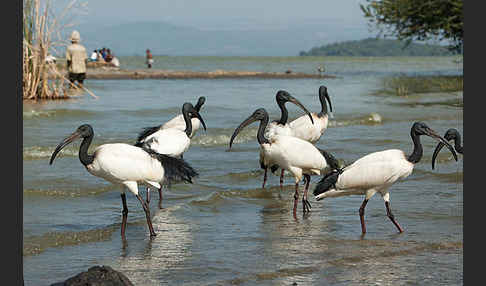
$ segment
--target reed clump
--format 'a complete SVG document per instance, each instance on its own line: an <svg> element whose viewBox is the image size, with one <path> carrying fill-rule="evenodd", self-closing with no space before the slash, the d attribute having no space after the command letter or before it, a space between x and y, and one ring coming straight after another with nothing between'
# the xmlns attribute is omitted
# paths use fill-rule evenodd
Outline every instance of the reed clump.
<svg viewBox="0 0 486 286"><path fill-rule="evenodd" d="M463 90L463 76L397 76L399 77L385 78L383 81L384 90L380 92L387 94L394 94L398 96L406 96L412 94L423 93L446 92L454 92Z"/></svg>
<svg viewBox="0 0 486 286"><path fill-rule="evenodd" d="M46 58L50 52L55 52L58 47L66 46L66 42L62 40L61 34L62 30L73 25L64 23L64 19L74 10L84 7L86 4L80 4L75 0L68 3L65 9L56 16L54 16L51 10L51 1L44 0L41 5L41 0L23 0L23 100L30 100L57 99L67 98L64 82L68 80L62 75L55 63L47 63Z"/></svg>

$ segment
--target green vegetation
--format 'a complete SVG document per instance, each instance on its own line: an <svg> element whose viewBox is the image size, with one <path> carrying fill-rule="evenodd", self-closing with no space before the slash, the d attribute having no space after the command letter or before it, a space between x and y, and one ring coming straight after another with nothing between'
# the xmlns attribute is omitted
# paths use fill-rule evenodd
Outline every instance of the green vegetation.
<svg viewBox="0 0 486 286"><path fill-rule="evenodd" d="M402 96L413 94L422 93L445 92L454 92L463 90L463 76L417 76L415 77L405 76L387 78L383 79L383 85L384 89L378 92L381 93Z"/></svg>
<svg viewBox="0 0 486 286"><path fill-rule="evenodd" d="M447 49L447 47L435 45L412 43L408 44L398 40L384 39L369 38L357 41L348 41L339 43L335 43L318 47L314 47L307 52L302 51L298 54L301 56L447 56L454 55L455 53Z"/></svg>
<svg viewBox="0 0 486 286"><path fill-rule="evenodd" d="M447 40L451 42L450 48L458 52L462 51L463 39L463 0L396 0L392 1L386 0L366 0L369 4L360 6L365 16L369 20L370 24L374 23L379 32L385 36L395 36L399 39L408 41L417 40L421 41L430 39Z"/></svg>

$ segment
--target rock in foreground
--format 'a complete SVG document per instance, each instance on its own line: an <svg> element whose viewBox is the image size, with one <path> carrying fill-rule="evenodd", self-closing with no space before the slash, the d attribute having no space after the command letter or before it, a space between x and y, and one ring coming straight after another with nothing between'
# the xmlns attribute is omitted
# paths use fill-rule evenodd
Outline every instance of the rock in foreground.
<svg viewBox="0 0 486 286"><path fill-rule="evenodd" d="M88 269L88 271L80 273L77 275L66 280L66 281L53 284L51 286L112 286L133 286L134 284L123 274L113 269L109 266L95 266Z"/></svg>

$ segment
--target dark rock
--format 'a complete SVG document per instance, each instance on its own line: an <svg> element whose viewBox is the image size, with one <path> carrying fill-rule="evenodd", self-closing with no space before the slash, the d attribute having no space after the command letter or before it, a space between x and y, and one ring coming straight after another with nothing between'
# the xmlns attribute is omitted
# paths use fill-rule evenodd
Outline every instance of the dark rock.
<svg viewBox="0 0 486 286"><path fill-rule="evenodd" d="M77 275L66 280L66 281L53 284L50 286L133 286L134 284L123 274L113 269L109 266L95 266L88 269L88 271L80 273Z"/></svg>

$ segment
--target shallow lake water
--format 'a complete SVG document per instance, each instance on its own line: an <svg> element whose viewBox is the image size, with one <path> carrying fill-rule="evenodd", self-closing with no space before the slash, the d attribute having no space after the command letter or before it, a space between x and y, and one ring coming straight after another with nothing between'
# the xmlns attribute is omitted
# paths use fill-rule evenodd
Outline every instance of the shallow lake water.
<svg viewBox="0 0 486 286"><path fill-rule="evenodd" d="M369 152L398 148L410 153L413 149L409 131L414 121L422 121L442 135L451 127L463 132L462 92L418 94L400 97L381 93L384 77L407 75L463 75L462 65L453 57L367 58L271 58L157 57L154 68L174 70L231 70L316 72L317 66L324 65L328 74L337 75L330 79L206 79L86 80L86 87L100 98L95 99L86 94L70 100L23 104L23 201L24 273L25 285L47 285L67 279L95 265L108 265L122 272L136 285L293 285L401 285L405 284L458 285L463 283L463 157L457 163L446 150L439 154L435 170L431 170L431 157L437 141L423 136L424 156L407 179L390 187L392 210L405 232L399 234L387 217L383 201L379 195L372 197L366 208L367 234L362 238L358 212L363 196L351 196L317 201L310 195L311 213L304 217L300 202L295 219L292 214L294 188L292 176L286 175L284 189L280 191L278 175L270 175L265 189L261 188L263 173L258 162L257 123L252 124L237 137L232 149L228 151L230 137L236 127L257 108L263 107L269 112L271 120L279 118L280 112L275 101L276 92L282 89L297 97L310 111L319 111L318 90L320 85L326 85L334 108L329 128L316 145L349 164ZM207 99L200 112L207 125L207 131L199 130L183 158L201 174L192 184L176 184L164 190L163 210L157 207L158 193L152 192L151 214L157 238L150 240L142 206L131 193L126 193L129 212L125 243L120 237L121 209L120 188L89 174L77 158L80 140L66 148L50 167L48 161L57 144L83 123L92 124L95 135L90 151L101 144L119 142L132 144L143 127L159 125L178 114L184 101L195 104L200 95ZM144 68L143 57L121 57L121 64L128 68ZM290 121L304 114L295 105L288 105ZM321 177L313 175L310 187L310 194ZM145 195L145 187L139 186L141 193Z"/></svg>

